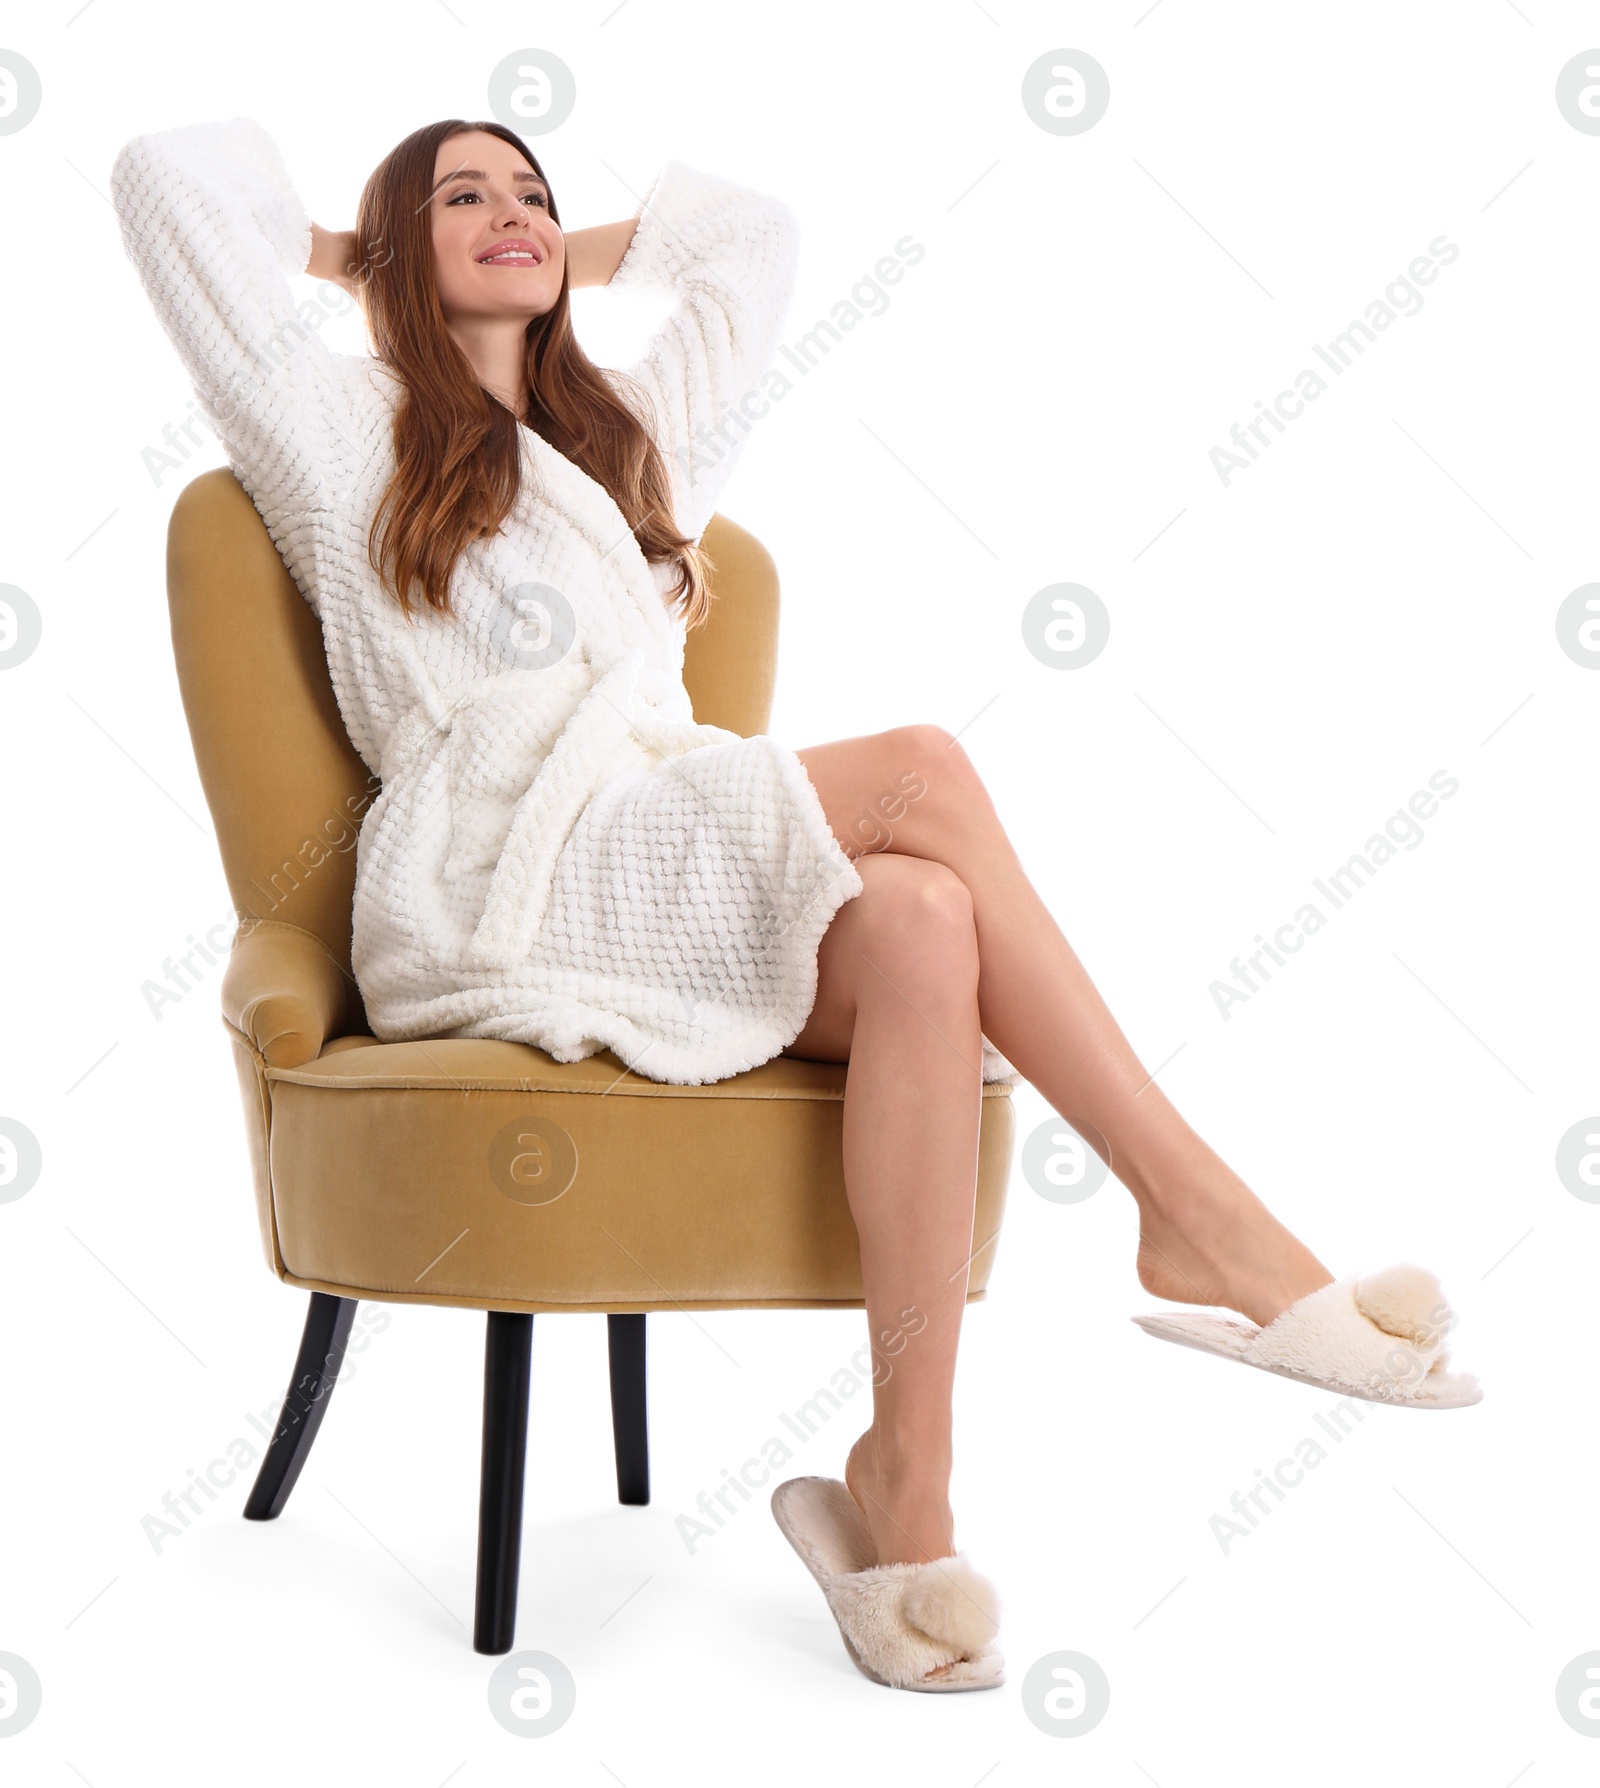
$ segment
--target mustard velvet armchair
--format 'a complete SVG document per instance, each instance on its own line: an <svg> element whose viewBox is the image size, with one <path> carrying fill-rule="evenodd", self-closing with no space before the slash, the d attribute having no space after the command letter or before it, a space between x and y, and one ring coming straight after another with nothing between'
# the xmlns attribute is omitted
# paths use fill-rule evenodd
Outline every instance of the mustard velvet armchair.
<svg viewBox="0 0 1600 1788"><path fill-rule="evenodd" d="M362 818L380 790L346 735L329 679L318 620L296 588L250 498L228 468L200 474L180 494L169 522L167 572L171 630L181 695L239 926L222 984L223 1018L237 1066L263 1254L275 1275L312 1296L283 1411L243 1513L271 1520L283 1510L328 1406L359 1299L466 1307L487 1311L474 1649L507 1652L514 1642L534 1313L606 1313L619 1501L649 1502L645 1323L651 1310L863 1307L858 1245L841 1172L845 1065L779 1057L734 1078L689 1088L635 1075L609 1051L566 1065L525 1044L468 1038L378 1043L349 966L356 843ZM771 556L749 532L718 515L702 542L715 565L713 618L688 636L685 675L696 717L750 736L766 727L776 671L779 584ZM1008 1085L984 1085L969 1301L984 1299L1002 1216L1015 1124Z"/></svg>

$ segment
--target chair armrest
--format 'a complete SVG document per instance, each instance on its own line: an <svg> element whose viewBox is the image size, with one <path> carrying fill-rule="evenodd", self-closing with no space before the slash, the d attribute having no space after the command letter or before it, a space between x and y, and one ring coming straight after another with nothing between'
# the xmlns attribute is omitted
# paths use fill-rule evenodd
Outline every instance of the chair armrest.
<svg viewBox="0 0 1600 1788"><path fill-rule="evenodd" d="M299 927L276 921L259 921L237 934L223 978L221 992L223 1015L229 1024L245 1035L270 1066L292 1068L317 1059L330 1035L337 1034L352 998L349 977L317 937Z"/></svg>

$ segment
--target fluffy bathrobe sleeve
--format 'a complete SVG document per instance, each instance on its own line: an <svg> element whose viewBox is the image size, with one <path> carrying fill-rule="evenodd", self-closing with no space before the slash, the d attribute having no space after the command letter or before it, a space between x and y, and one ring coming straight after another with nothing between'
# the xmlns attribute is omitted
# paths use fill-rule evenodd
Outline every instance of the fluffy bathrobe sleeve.
<svg viewBox="0 0 1600 1788"><path fill-rule="evenodd" d="M675 160L665 164L645 196L632 239L609 284L613 289L656 289L672 294L672 310L637 362L621 370L644 387L653 408L652 431L674 483L676 520L684 532L698 541L715 509L717 498L742 452L752 425L768 408L762 382L774 359L797 279L800 231L797 217L783 201Z"/></svg>
<svg viewBox="0 0 1600 1788"><path fill-rule="evenodd" d="M321 562L329 510L328 469L360 450L351 439L354 423L339 372L340 360L301 315L288 276L305 272L311 251L311 223L272 137L253 119L234 118L135 136L117 153L109 179L125 250L204 407L208 419L303 594L316 606L314 573Z"/></svg>

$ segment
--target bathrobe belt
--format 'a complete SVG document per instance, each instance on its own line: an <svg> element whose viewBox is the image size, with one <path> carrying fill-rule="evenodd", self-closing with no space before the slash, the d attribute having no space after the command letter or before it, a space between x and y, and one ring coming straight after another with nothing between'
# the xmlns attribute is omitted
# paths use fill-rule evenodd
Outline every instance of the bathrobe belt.
<svg viewBox="0 0 1600 1788"><path fill-rule="evenodd" d="M577 820L594 794L617 774L735 736L720 727L696 725L681 676L647 660L636 648L592 680L550 744L528 720L541 698L548 704L559 690L550 672L510 673L452 698L430 724L419 715L396 729L399 760L426 740L445 753L452 803L451 845L445 868L446 879L490 869L486 903L468 949L468 962L480 968L512 967L529 956L554 884L556 862ZM518 757L541 754L531 771Z"/></svg>

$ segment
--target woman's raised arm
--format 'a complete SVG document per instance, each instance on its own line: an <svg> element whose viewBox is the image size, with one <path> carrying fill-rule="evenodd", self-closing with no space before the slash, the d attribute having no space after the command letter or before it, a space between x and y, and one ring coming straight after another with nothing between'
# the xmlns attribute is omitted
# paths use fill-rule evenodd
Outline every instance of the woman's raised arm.
<svg viewBox="0 0 1600 1788"><path fill-rule="evenodd" d="M772 363L798 275L799 223L785 203L728 179L671 160L657 175L609 283L615 288L660 288L673 293L673 308L637 362L620 371L644 387L654 406L653 431L675 484L675 519L686 534L699 539L744 445L750 426L769 406L762 382Z"/></svg>
<svg viewBox="0 0 1600 1788"><path fill-rule="evenodd" d="M287 277L309 270L315 231L273 140L254 120L238 118L136 136L120 149L111 170L111 191L127 254L227 453L228 461L255 503L300 589L312 602L321 525L331 509L328 487L367 453L347 381L362 369L361 357L335 354L316 332L323 315L304 316Z"/></svg>

